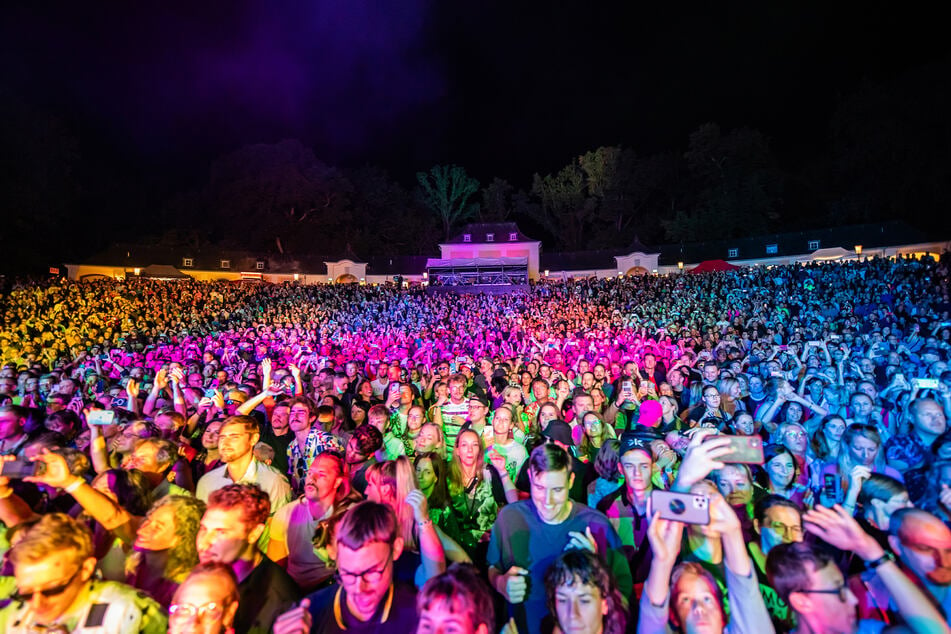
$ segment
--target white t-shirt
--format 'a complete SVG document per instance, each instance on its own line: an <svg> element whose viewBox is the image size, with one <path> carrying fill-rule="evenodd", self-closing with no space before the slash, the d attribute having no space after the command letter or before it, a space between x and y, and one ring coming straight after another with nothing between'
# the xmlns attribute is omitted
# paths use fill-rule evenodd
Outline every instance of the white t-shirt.
<svg viewBox="0 0 951 634"><path fill-rule="evenodd" d="M313 542L314 533L320 520L314 519L308 507L306 499L302 497L278 510L271 519L271 540L279 540L286 545L288 552L287 571L294 581L304 587L312 587L333 573L333 568L328 565L314 553Z"/></svg>

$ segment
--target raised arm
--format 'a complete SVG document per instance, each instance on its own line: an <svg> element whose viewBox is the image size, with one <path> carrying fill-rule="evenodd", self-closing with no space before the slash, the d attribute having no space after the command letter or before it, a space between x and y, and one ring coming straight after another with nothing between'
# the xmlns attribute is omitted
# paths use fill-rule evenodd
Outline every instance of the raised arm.
<svg viewBox="0 0 951 634"><path fill-rule="evenodd" d="M910 629L918 634L950 632L948 624L921 589L904 573L892 559L887 559L875 566L875 571ZM867 562L879 562L886 552L877 541L862 529L856 520L841 506L836 505L831 509L820 506L806 512L803 516L804 527L809 532L819 537L829 544L845 551L851 551Z"/></svg>

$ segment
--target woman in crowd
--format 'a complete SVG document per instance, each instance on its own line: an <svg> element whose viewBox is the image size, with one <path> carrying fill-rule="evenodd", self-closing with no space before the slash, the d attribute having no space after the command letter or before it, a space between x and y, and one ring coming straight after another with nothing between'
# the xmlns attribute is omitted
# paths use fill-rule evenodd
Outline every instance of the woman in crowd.
<svg viewBox="0 0 951 634"><path fill-rule="evenodd" d="M499 508L506 503L505 488L515 489L504 467L500 470L494 465L485 461L485 450L480 435L469 428L460 432L449 466L449 479L450 508L447 534L463 547L475 561L485 560L483 552L489 532L497 516Z"/></svg>
<svg viewBox="0 0 951 634"><path fill-rule="evenodd" d="M848 426L842 436L838 456L835 464L826 465L822 470L818 484L821 493L820 501L825 507L840 503L849 508L854 509L863 481L873 473L882 473L903 482L901 474L885 464L882 439L876 426L853 423Z"/></svg>
<svg viewBox="0 0 951 634"><path fill-rule="evenodd" d="M624 482L619 463L619 458L620 441L614 437L606 440L599 450L593 462L594 468L597 478L588 485L587 505L591 508L596 508L602 498L618 489Z"/></svg>
<svg viewBox="0 0 951 634"><path fill-rule="evenodd" d="M592 411L583 414L580 427L582 432L578 450L578 457L585 462L590 462L594 460L605 442L616 437L613 426L606 424L600 414Z"/></svg>
<svg viewBox="0 0 951 634"><path fill-rule="evenodd" d="M802 505L807 501L811 501L811 491L804 485L798 482L799 470L799 464L794 455L788 448L782 445L772 444L764 447L764 463L760 473L757 499L769 494L778 495Z"/></svg>
<svg viewBox="0 0 951 634"><path fill-rule="evenodd" d="M434 452L427 452L423 453L417 453L414 459L414 465L417 483L420 489L426 497L430 516L441 528L443 525L443 518L449 511L450 501L448 489L448 466L445 459Z"/></svg>
<svg viewBox="0 0 951 634"><path fill-rule="evenodd" d="M717 389L720 395L721 409L731 418L735 417L738 413L744 411L745 405L741 398L741 390L739 381L733 377L726 377L720 379L717 384Z"/></svg>
<svg viewBox="0 0 951 634"><path fill-rule="evenodd" d="M414 453L419 454L433 452L444 458L446 457L446 447L444 434L441 426L434 423L429 422L423 424L420 428L414 444Z"/></svg>
<svg viewBox="0 0 951 634"><path fill-rule="evenodd" d="M811 446L813 455L823 466L834 463L837 459L839 450L841 446L841 439L846 429L846 422L842 417L836 414L830 414L822 418L818 427L812 435Z"/></svg>

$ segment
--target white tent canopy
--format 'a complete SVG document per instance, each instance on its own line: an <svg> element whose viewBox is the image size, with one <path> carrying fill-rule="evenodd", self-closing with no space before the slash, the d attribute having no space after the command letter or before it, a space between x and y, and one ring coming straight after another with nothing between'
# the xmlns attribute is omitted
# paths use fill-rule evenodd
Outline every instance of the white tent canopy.
<svg viewBox="0 0 951 634"><path fill-rule="evenodd" d="M856 257L855 252L841 247L821 248L808 255L799 258L799 261L804 262L814 261L818 260L823 261L829 261Z"/></svg>

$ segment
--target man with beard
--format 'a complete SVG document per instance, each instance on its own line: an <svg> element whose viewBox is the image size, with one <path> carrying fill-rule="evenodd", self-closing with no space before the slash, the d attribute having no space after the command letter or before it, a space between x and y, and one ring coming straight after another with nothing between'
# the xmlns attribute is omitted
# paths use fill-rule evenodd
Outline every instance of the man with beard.
<svg viewBox="0 0 951 634"><path fill-rule="evenodd" d="M306 592L310 592L334 573L333 565L316 555L313 542L318 527L332 516L340 512L349 489L349 484L345 476L343 459L333 454L325 453L316 457L308 472L302 497L277 511L271 521L271 535L267 553L270 559L285 568L297 584Z"/></svg>
<svg viewBox="0 0 951 634"><path fill-rule="evenodd" d="M225 486L233 484L255 484L269 496L271 510L275 511L290 501L290 487L286 478L271 467L255 460L253 456L253 448L259 439L258 425L252 417L237 415L225 420L220 430L218 448L220 458L225 464L205 474L197 483L196 496L207 503L212 492Z"/></svg>

